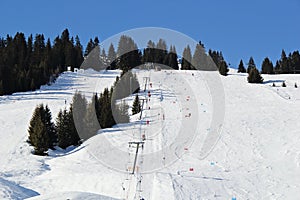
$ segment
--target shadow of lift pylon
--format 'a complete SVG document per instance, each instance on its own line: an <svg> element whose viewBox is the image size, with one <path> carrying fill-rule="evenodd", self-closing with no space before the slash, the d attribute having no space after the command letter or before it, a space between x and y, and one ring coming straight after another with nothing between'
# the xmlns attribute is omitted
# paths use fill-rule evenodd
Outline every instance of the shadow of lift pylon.
<svg viewBox="0 0 300 200"><path fill-rule="evenodd" d="M129 145L136 144L137 146L136 147L135 160L134 158L133 168L131 174L134 174L135 172L136 165L138 153L140 145L142 145L142 149L143 148L144 142L143 141L140 141L136 142L129 142Z"/></svg>

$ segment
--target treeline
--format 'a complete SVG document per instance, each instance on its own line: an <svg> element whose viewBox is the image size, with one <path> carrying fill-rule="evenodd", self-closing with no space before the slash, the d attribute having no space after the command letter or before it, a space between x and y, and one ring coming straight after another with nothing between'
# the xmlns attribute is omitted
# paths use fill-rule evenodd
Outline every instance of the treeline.
<svg viewBox="0 0 300 200"><path fill-rule="evenodd" d="M179 69L178 56L175 46L171 45L168 50L166 42L161 38L157 43L149 40L146 48L142 50L138 49L136 44L132 38L124 35L120 37L117 50L116 51L112 43L106 53L105 49L100 49L98 36L89 40L84 52L78 36L71 37L67 28L59 35L51 42L50 38L46 39L43 34L37 34L33 37L31 34L27 39L23 33L16 33L14 37L7 35L6 38L0 37L0 95L4 95L11 94L15 92L29 91L38 89L42 85L53 82L60 73L67 70L68 65L72 68L79 68L84 60L84 57L88 57L90 52L96 47L99 51L95 57L100 59L101 67L97 69L93 64L88 62L87 58L87 67L95 67L96 70L103 69L103 66L108 69L120 69L126 72L131 69L146 63L154 63L162 68L171 68L177 70ZM186 70L205 69L208 65L207 59L204 53L204 45L199 42L192 57L189 45L183 50L182 69ZM221 53L209 50L209 54L220 68L225 61ZM226 69L220 70L221 74L226 75Z"/></svg>
<svg viewBox="0 0 300 200"><path fill-rule="evenodd" d="M179 63L181 63L181 70L215 70L216 68L212 64L213 61L219 69L222 75L227 75L228 70L228 66L221 52L211 50L206 54L204 45L200 42L197 45L192 56L191 47L188 44L184 49L182 55L182 59L179 59L175 46L172 45L168 48L165 40L159 39L157 43L149 40L146 48L140 50L137 45L131 37L124 35L121 35L116 52L114 45L110 44L107 55L105 49L100 49L100 46L95 47L95 41L90 40L87 46L98 48L92 54L88 55L83 66L87 68L93 66L95 70L106 69L120 69L126 72L129 70L147 63L153 63L163 69L166 68L177 70L179 69ZM98 63L97 58L101 58ZM211 56L212 60L208 58Z"/></svg>
<svg viewBox="0 0 300 200"><path fill-rule="evenodd" d="M124 74L121 78L117 77L115 83L110 89L106 88L104 90L100 95L94 94L90 103L88 103L84 95L79 92L75 93L69 108L65 108L59 112L54 124L52 120L52 115L47 105L38 105L35 109L29 125L28 132L29 134L28 141L34 148L34 154L39 155L47 155L48 149L53 149L57 146L64 149L72 145L76 146L81 144L84 141L95 135L99 129L109 128L118 123L127 123L130 121L128 111L129 107L122 99L132 93L137 93L140 87L136 76L130 72ZM140 111L140 106L136 101L133 106L135 113ZM121 93L114 92L114 90L118 91L126 89L128 89ZM131 90L128 88L134 88Z"/></svg>
<svg viewBox="0 0 300 200"><path fill-rule="evenodd" d="M261 67L261 71L259 72L257 68L254 60L251 56L247 64L247 70L244 65L243 60L240 61L238 68L238 73L248 73L248 82L251 83L262 83L263 81L263 77L262 79L261 74L299 74L300 72L300 56L299 51L295 51L287 56L284 50L282 50L281 57L278 61L277 59L275 66L273 64L271 60L267 57L263 60Z"/></svg>
<svg viewBox="0 0 300 200"><path fill-rule="evenodd" d="M291 53L289 53L287 57L286 53L283 49L281 53L281 58L275 62L275 66L272 62L267 56L263 61L261 65L261 73L264 74L300 74L300 56L299 51L295 51ZM247 70L245 69L243 61L241 60L238 68L238 72L249 72L250 67L256 67L253 57L250 57Z"/></svg>
<svg viewBox="0 0 300 200"><path fill-rule="evenodd" d="M0 38L0 95L13 94L11 93L38 89L40 86L54 81L58 74L66 70L67 66L80 67L83 60L83 54L82 52L83 48L77 35L75 38L70 37L68 29L67 29L62 32L61 36L57 36L54 40L53 45L49 38L46 41L43 34L36 34L33 38L32 34L26 39L24 33L16 33L14 37L7 35L6 38Z"/></svg>

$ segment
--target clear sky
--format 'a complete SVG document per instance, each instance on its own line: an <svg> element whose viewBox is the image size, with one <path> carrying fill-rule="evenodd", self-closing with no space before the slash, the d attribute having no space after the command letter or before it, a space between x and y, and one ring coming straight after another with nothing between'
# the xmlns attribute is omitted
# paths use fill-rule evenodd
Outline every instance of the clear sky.
<svg viewBox="0 0 300 200"><path fill-rule="evenodd" d="M24 32L27 36L31 33L43 33L52 40L67 27L72 35L79 35L81 42L85 47L89 38L96 36L102 41L111 36L120 32L135 28L152 26L172 29L184 33L197 41L201 40L207 49L221 50L225 58L232 66L236 67L242 58L246 64L252 55L259 68L263 59L266 55L274 61L280 58L281 50L285 49L287 53L296 50L300 50L300 0L184 0L180 1L176 0L123 0L115 1L87 0L83 1L73 0L32 0L26 1L2 0L0 4L0 16L1 22L0 37L4 37L8 34L13 35L17 32Z"/></svg>

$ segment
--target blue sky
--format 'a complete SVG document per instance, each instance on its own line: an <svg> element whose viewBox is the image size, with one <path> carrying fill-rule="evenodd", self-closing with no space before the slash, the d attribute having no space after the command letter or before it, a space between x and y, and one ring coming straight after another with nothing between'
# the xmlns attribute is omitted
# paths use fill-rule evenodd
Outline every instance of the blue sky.
<svg viewBox="0 0 300 200"><path fill-rule="evenodd" d="M130 29L144 27L160 27L172 29L186 34L197 41L201 40L207 48L222 51L225 58L232 66L237 66L241 58L247 63L250 56L253 56L256 63L259 68L264 57L268 56L273 62L280 57L281 50L284 49L288 52L300 49L300 0L226 0L204 0L187 1L167 0L154 0L148 1L136 0L126 1L122 0L114 1L87 0L83 1L73 0L54 0L48 1L38 0L22 1L6 0L0 2L0 16L1 22L0 37L5 37L7 33L13 35L17 32L24 32L27 36L31 33L43 33L52 40L67 27L72 35L79 35L81 42L85 46L89 38L96 36L102 41L115 34Z"/></svg>

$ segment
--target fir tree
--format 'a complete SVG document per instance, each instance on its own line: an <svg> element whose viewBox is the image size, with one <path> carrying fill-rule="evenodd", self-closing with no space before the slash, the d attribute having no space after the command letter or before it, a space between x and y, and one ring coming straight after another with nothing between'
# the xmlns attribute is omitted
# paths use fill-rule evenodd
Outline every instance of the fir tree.
<svg viewBox="0 0 300 200"><path fill-rule="evenodd" d="M51 146L51 138L47 130L49 128L45 122L45 110L43 105L41 104L35 108L33 115L30 121L30 125L28 130L29 136L28 141L34 148L34 154L39 155L47 155L48 150Z"/></svg>
<svg viewBox="0 0 300 200"><path fill-rule="evenodd" d="M83 139L87 139L93 137L97 132L100 128L99 123L97 119L96 108L96 101L99 101L94 97L92 100L92 102L88 104L87 109L87 111L84 119L85 131L85 135Z"/></svg>
<svg viewBox="0 0 300 200"><path fill-rule="evenodd" d="M54 123L52 121L52 116L49 108L47 105L41 110L42 112L42 120L45 125L46 129L48 135L50 140L49 143L49 148L53 149L54 147L57 143L57 134L56 132Z"/></svg>
<svg viewBox="0 0 300 200"><path fill-rule="evenodd" d="M141 112L141 106L140 101L138 95L136 95L136 96L133 103L132 110L132 115L134 115L140 112Z"/></svg>
<svg viewBox="0 0 300 200"><path fill-rule="evenodd" d="M73 116L74 124L78 125L76 127L77 131L80 136L85 134L84 131L84 118L86 114L87 110L87 102L85 96L81 94L81 92L76 91L76 92L73 97L71 107L71 112Z"/></svg>
<svg viewBox="0 0 300 200"><path fill-rule="evenodd" d="M72 106L68 112L66 108L62 111L60 111L57 117L56 122L56 129L58 137L58 146L64 149L72 145L76 146L80 144L80 138L77 132L73 119Z"/></svg>
<svg viewBox="0 0 300 200"><path fill-rule="evenodd" d="M262 64L262 69L261 73L264 74L274 74L274 68L272 62L268 59L270 58L265 58Z"/></svg>
<svg viewBox="0 0 300 200"><path fill-rule="evenodd" d="M178 59L175 46L172 46L171 44L170 49L168 53L165 57L165 62L164 60L165 65L166 65L171 68L177 70L179 69L178 63L177 59Z"/></svg>
<svg viewBox="0 0 300 200"><path fill-rule="evenodd" d="M290 68L288 59L284 50L282 50L281 56L281 60L279 61L280 67L280 69L281 73L287 74L285 73L290 73Z"/></svg>
<svg viewBox="0 0 300 200"><path fill-rule="evenodd" d="M62 110L64 111L60 110L56 119L56 129L58 137L58 146L64 149L70 146L70 140L69 135L70 131L68 128L68 114L66 109Z"/></svg>
<svg viewBox="0 0 300 200"><path fill-rule="evenodd" d="M262 83L263 81L263 79L259 73L259 71L255 68L250 68L250 69L249 73L248 78L247 77L249 83Z"/></svg>
<svg viewBox="0 0 300 200"><path fill-rule="evenodd" d="M201 44L197 44L192 58L192 64L191 69L196 70L196 69L198 70L205 69L207 66L207 57L205 53L205 50Z"/></svg>
<svg viewBox="0 0 300 200"><path fill-rule="evenodd" d="M224 61L223 60L220 64L219 71L220 74L224 76L225 76L229 75L227 74L229 70L226 62Z"/></svg>
<svg viewBox="0 0 300 200"><path fill-rule="evenodd" d="M95 47L96 46L92 39L90 39L86 47L84 55L85 57L88 56L88 55Z"/></svg>
<svg viewBox="0 0 300 200"><path fill-rule="evenodd" d="M219 67L220 69L221 62L225 60L224 59L222 52L209 50L209 52L208 52L210 57L211 57L218 69ZM216 67L211 68L213 69ZM206 63L209 64L209 62Z"/></svg>
<svg viewBox="0 0 300 200"><path fill-rule="evenodd" d="M117 64L118 68L122 70L125 73L131 69L140 65L141 65L142 55L140 51L141 50L138 50L137 46L132 38L128 36L122 35L120 38L118 45L117 56L118 57Z"/></svg>
<svg viewBox="0 0 300 200"><path fill-rule="evenodd" d="M191 50L189 46L188 44L188 46L184 48L182 60L181 66L181 70L190 70L191 68L192 57L191 54Z"/></svg>
<svg viewBox="0 0 300 200"><path fill-rule="evenodd" d="M108 57L109 69L115 69L116 67L116 54L113 44L110 44L108 52Z"/></svg>
<svg viewBox="0 0 300 200"><path fill-rule="evenodd" d="M250 57L248 64L247 73L249 74L251 70L252 69L256 68L256 67L253 57Z"/></svg>
<svg viewBox="0 0 300 200"><path fill-rule="evenodd" d="M245 73L246 71L246 69L245 68L242 60L241 59L238 67L238 73Z"/></svg>

